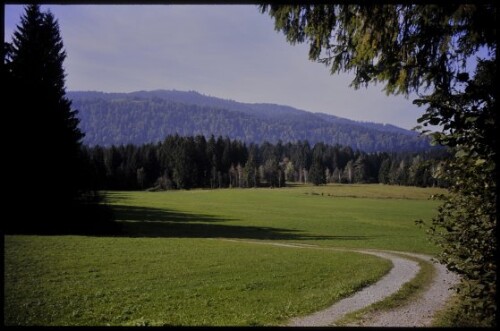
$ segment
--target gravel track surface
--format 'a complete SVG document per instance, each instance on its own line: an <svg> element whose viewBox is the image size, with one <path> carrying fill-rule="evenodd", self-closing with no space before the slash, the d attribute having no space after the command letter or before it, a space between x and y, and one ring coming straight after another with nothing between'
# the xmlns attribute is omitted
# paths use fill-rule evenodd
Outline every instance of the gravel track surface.
<svg viewBox="0 0 500 331"><path fill-rule="evenodd" d="M393 264L391 271L377 282L363 289L325 309L307 316L292 319L287 326L332 326L338 320L347 314L366 307L395 293L406 283L412 280L417 274L420 268L417 262L400 256L405 255L431 262L436 270L435 276L425 291L416 299L401 307L386 311L376 312L349 326L367 326L406 327L430 326L434 315L438 310L442 309L445 303L453 293L450 288L460 280L455 274L448 272L445 266L432 262L432 257L426 255L409 253L375 250L324 248L319 246L299 244L286 244L237 240L227 240L229 241L297 248L329 249L337 251L347 251L373 255L391 260Z"/></svg>
<svg viewBox="0 0 500 331"><path fill-rule="evenodd" d="M355 252L373 255L383 258L391 260L393 267L388 274L383 277L377 282L357 292L351 296L341 300L328 308L308 316L292 319L288 326L328 326L349 313L359 310L383 299L395 293L407 282L414 278L420 269L418 263L389 253L359 250L355 250Z"/></svg>
<svg viewBox="0 0 500 331"><path fill-rule="evenodd" d="M450 289L453 285L457 284L459 280L458 276L448 271L444 265L433 263L436 270L436 275L427 289L421 296L404 306L389 310L372 314L368 316L358 323L352 324L349 326L371 326L394 327L420 327L431 326L432 320L435 313L442 308L453 293ZM405 253L405 255L409 255L431 262L433 261L429 256Z"/></svg>

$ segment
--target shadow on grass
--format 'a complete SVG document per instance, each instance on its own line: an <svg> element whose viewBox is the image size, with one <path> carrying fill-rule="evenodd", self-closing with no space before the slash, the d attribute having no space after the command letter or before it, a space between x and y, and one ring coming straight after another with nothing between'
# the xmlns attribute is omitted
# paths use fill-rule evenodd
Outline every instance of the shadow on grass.
<svg viewBox="0 0 500 331"><path fill-rule="evenodd" d="M121 205L112 205L112 207L116 220L123 221L157 222L214 222L231 221L231 219L227 219L219 218L214 216L186 213L156 208Z"/></svg>
<svg viewBox="0 0 500 331"><path fill-rule="evenodd" d="M371 238L364 236L342 236L310 235L297 230L281 228L252 226L247 226L224 224L233 222L238 220L224 218L208 215L181 213L169 210L143 207L127 206L122 205L118 206L113 206L115 218L122 228L122 232L121 236L132 237L147 237L158 238L165 237L188 238L229 238L252 239L309 240L366 240Z"/></svg>

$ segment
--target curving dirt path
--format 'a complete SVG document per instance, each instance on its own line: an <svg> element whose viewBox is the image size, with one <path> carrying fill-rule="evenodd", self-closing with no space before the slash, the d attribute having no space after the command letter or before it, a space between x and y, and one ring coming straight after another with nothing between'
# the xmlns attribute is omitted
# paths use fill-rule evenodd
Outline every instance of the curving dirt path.
<svg viewBox="0 0 500 331"><path fill-rule="evenodd" d="M373 255L390 260L393 264L393 268L383 277L377 282L357 292L351 296L341 300L328 308L308 316L296 318L291 320L288 326L327 326L331 325L337 320L349 313L359 310L383 299L395 293L407 282L414 278L420 269L418 263L386 252L379 252L363 250L352 250L356 252Z"/></svg>
<svg viewBox="0 0 500 331"><path fill-rule="evenodd" d="M441 309L452 294L451 287L459 282L459 276L448 271L444 265L433 263L437 273L426 291L416 299L405 305L385 312L377 312L366 317L361 321L349 326L371 326L394 327L420 327L431 326L432 320L436 311ZM405 255L410 255L429 262L433 262L431 257L425 255L405 253Z"/></svg>
<svg viewBox="0 0 500 331"><path fill-rule="evenodd" d="M324 248L319 246L299 244L286 244L240 240L231 240L227 241L242 242L287 247L301 248L328 249L339 251L349 251L372 255L391 260L393 264L391 271L375 283L363 289L325 309L307 316L295 318L289 322L287 326L330 326L347 314L366 307L387 297L398 291L404 284L412 280L420 269L418 263L400 256L405 255L431 262L432 258L426 255L376 250L342 249L332 248ZM377 312L363 318L363 320L348 326L377 326L400 327L430 326L434 314L443 307L445 303L452 294L451 287L458 282L458 276L447 271L445 266L435 263L436 274L428 288L416 299L401 307L387 311Z"/></svg>

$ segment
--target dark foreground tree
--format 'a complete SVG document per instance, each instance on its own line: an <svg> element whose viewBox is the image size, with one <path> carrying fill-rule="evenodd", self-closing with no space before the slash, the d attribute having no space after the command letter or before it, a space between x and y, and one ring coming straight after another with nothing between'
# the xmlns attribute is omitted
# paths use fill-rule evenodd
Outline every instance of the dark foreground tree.
<svg viewBox="0 0 500 331"><path fill-rule="evenodd" d="M496 5L482 2L478 4L400 5L262 5L261 12L268 12L275 19L275 28L285 34L289 43L309 42L309 58L329 66L332 74L344 71L353 71L355 75L352 85L356 88L375 82L383 82L387 93L399 94L420 93L427 90L429 94L420 96L416 103L428 106L426 113L419 119L423 129L431 125L440 125L443 131L432 134L436 142L451 148L455 153L442 172L442 179L451 181L450 194L433 223L431 231L443 249L439 257L450 269L462 275L463 281L459 289L464 299L465 314L487 325L496 325L496 253L497 249L496 202L496 169L495 109L496 47ZM467 67L476 57L480 57L475 71Z"/></svg>
<svg viewBox="0 0 500 331"><path fill-rule="evenodd" d="M14 151L14 170L20 179L15 191L17 197L27 201L27 208L8 218L7 231L44 233L93 231L102 224L94 224L103 220L94 213L101 208L97 205L98 195L89 188L89 172L81 153L81 140L84 135L78 128L77 112L71 109L71 103L65 96L65 77L63 62L66 56L57 21L50 12L42 13L38 5L28 5L9 47L9 52L4 58L4 66L10 93L7 97L12 118L11 122L19 133L18 139L29 143Z"/></svg>
<svg viewBox="0 0 500 331"><path fill-rule="evenodd" d="M463 91L452 95L440 96L433 95L420 101L429 105L430 118L436 118L440 123L451 126L450 133L436 135L436 140L443 144L454 148L455 158L441 169L440 177L451 183L449 195L438 197L445 201L439 210L439 214L433 221L431 232L439 245L443 248L443 260L447 262L449 269L462 275L465 282L460 290L467 299L464 304L468 311L474 312L478 317L489 317L496 312L496 273L497 251L496 220L497 216L496 197L495 147L497 143L497 133L493 119L496 107L495 90L498 85L496 62L490 61L480 61L473 80L467 80ZM459 114L452 123L445 123L434 114L440 109L447 109Z"/></svg>

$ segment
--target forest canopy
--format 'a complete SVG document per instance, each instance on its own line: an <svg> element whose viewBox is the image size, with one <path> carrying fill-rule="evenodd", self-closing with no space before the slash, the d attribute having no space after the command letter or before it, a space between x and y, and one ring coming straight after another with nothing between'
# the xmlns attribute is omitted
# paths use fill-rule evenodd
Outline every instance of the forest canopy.
<svg viewBox="0 0 500 331"><path fill-rule="evenodd" d="M368 153L354 150L349 147L319 143L312 145L305 141L272 144L268 142L248 145L242 141L212 136L207 140L202 135L184 137L173 135L156 144L85 147L84 152L92 170L92 178L97 189L118 189L122 190L145 189L161 190L172 189L245 187L284 187L288 183L311 183L316 185L330 183L379 183L399 185L430 186L442 186L446 183L435 178L442 162L447 154L443 149L423 153Z"/></svg>

